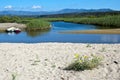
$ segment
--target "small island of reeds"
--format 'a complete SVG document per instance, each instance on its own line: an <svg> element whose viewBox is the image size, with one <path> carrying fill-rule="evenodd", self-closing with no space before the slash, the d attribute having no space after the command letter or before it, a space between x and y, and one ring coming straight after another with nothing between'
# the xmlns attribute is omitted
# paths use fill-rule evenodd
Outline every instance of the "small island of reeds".
<svg viewBox="0 0 120 80"><path fill-rule="evenodd" d="M50 23L48 21L38 20L32 20L28 22L27 25L26 31L27 30L28 31L32 31L30 30L34 31L39 30L43 30L50 29Z"/></svg>

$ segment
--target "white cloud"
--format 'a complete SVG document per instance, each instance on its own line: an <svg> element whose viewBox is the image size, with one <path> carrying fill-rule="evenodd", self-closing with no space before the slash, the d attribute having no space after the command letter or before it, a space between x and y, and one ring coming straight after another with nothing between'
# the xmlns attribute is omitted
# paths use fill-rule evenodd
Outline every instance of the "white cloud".
<svg viewBox="0 0 120 80"><path fill-rule="evenodd" d="M34 5L33 4L32 9L41 9L42 7L38 5Z"/></svg>
<svg viewBox="0 0 120 80"><path fill-rule="evenodd" d="M7 9L11 9L14 8L10 5L8 5L3 8Z"/></svg>

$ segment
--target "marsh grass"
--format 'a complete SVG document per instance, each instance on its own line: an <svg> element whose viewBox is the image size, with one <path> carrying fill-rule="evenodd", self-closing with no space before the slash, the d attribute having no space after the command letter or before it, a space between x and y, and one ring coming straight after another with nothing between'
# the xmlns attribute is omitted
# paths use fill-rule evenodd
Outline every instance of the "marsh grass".
<svg viewBox="0 0 120 80"><path fill-rule="evenodd" d="M49 22L37 19L36 20L32 20L25 25L27 25L27 29L25 30L30 31L43 30L50 29L50 23Z"/></svg>
<svg viewBox="0 0 120 80"><path fill-rule="evenodd" d="M80 56L79 54L75 54L75 56L74 60L70 65L65 68L65 70L73 70L77 71L90 70L97 67L99 64L100 66L101 60L102 62L102 57L96 56L92 54L91 56Z"/></svg>
<svg viewBox="0 0 120 80"><path fill-rule="evenodd" d="M99 25L101 29L102 28L120 28L120 15L105 15L107 16L95 17L91 17L93 18L88 17L84 17L78 18L80 17L76 18L78 17L74 17L72 18L73 17L67 18L44 18L44 20L51 21L60 21L71 22L81 24L88 24Z"/></svg>

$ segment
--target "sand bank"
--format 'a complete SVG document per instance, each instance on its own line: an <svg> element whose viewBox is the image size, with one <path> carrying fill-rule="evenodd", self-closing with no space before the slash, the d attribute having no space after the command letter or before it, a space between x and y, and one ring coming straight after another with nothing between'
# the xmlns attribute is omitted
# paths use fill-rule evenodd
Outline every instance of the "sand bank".
<svg viewBox="0 0 120 80"><path fill-rule="evenodd" d="M66 33L71 34L120 34L120 29L103 29L99 30L79 30L69 31L59 32L61 33L68 34Z"/></svg>
<svg viewBox="0 0 120 80"><path fill-rule="evenodd" d="M120 80L120 44L90 44L88 48L88 44L84 44L76 43L75 44L71 43L47 43L29 44L19 44L13 43L15 44L7 43L0 43L0 80L12 80L14 75L16 79L14 80ZM78 71L79 72L74 71L70 71L62 70L71 63L76 53L82 55L86 54L87 55L93 54L100 55L104 56L104 60L103 60L101 65L96 68L92 70Z"/></svg>
<svg viewBox="0 0 120 80"><path fill-rule="evenodd" d="M12 23L0 23L0 31L3 31L7 29L8 28L12 27L16 27L21 29L25 29L26 27L26 25L24 24Z"/></svg>

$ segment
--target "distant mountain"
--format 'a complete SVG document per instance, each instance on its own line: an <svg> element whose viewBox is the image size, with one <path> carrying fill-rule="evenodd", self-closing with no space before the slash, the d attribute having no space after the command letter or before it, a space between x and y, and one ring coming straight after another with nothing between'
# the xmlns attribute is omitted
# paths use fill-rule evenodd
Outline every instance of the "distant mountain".
<svg viewBox="0 0 120 80"><path fill-rule="evenodd" d="M115 10L109 9L62 9L64 10L57 11L53 11L49 12L45 11L34 12L30 11L0 11L0 15L9 15L13 16L14 15L18 16L22 16L29 15L27 16L34 15L45 15L54 14L58 14L71 13L79 13L92 12L110 12Z"/></svg>
<svg viewBox="0 0 120 80"><path fill-rule="evenodd" d="M72 13L77 12L81 13L86 12L103 12L114 11L111 9L64 9L57 12L62 13Z"/></svg>
<svg viewBox="0 0 120 80"><path fill-rule="evenodd" d="M0 15L8 15L13 16L14 15L18 16L22 16L29 15L27 16L32 15L41 15L49 13L47 12L42 11L38 12L25 11L0 11Z"/></svg>

